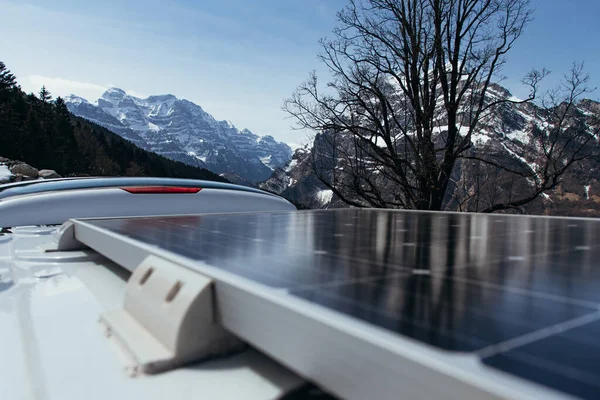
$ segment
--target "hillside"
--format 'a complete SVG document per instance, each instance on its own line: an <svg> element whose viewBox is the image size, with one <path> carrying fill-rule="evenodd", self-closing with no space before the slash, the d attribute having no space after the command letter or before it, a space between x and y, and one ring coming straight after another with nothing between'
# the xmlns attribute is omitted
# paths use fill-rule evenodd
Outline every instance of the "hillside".
<svg viewBox="0 0 600 400"><path fill-rule="evenodd" d="M43 87L39 98L32 94L26 95L18 85L16 79L0 61L0 155L12 159L17 159L32 165L40 165L53 170L62 176L85 175L112 176L149 176L191 178L221 181L227 180L210 171L178 162L140 148L109 130L83 118L75 116L68 111L66 103L60 98L52 100L51 95Z"/></svg>

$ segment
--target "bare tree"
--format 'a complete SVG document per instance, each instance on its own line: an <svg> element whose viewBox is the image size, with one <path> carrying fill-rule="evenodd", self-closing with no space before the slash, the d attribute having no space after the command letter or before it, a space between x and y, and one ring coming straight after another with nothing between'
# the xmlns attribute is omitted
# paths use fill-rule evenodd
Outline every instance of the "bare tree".
<svg viewBox="0 0 600 400"><path fill-rule="evenodd" d="M523 100L493 94L506 56L531 18L530 0L353 0L338 15L339 25L334 31L334 40L321 40L322 52L319 56L332 73L334 79L321 89L314 72L284 104L284 109L295 118L300 128L318 132L312 164L319 179L347 204L358 206L404 208L435 210L450 208L488 212L521 207L555 186L571 165L581 159L586 143L574 131L572 113L586 83L580 68L572 71L570 106L556 105L543 116L549 121L546 127L536 127L535 135L542 159L536 160L536 171L523 171L523 166L505 158L477 154L472 141L493 118L495 111L507 103L522 104L535 100L540 80L549 72L533 71L522 80L530 89L530 95ZM466 170L479 171L475 182L461 180ZM511 188L492 187L500 180ZM481 195L483 188L491 188L485 197Z"/></svg>

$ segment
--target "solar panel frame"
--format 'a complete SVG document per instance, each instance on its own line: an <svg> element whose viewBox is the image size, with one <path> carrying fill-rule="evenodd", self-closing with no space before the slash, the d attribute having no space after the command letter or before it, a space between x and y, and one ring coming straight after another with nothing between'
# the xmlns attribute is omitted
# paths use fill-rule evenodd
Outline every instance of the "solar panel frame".
<svg viewBox="0 0 600 400"><path fill-rule="evenodd" d="M526 397L565 398L564 394L539 386L482 366L479 357L473 354L455 354L433 349L409 338L399 337L372 325L298 298L222 270L95 226L92 221L75 221L76 238L114 261L131 270L149 254L157 255L215 279L219 301L221 321L226 328L261 349L292 369L313 380L338 395L349 398L362 398L376 394L381 398L397 398L399 389L408 396L462 398L469 396L506 397ZM365 377L357 387L357 375ZM360 371L353 369L354 365L361 365ZM320 352L321 357L315 357L315 352Z"/></svg>

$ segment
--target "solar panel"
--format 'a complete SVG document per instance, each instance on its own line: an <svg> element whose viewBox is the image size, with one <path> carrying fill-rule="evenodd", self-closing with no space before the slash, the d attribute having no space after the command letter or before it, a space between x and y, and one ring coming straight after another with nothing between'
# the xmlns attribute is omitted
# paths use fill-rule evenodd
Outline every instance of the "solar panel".
<svg viewBox="0 0 600 400"><path fill-rule="evenodd" d="M378 332L404 343L420 343L427 355L475 373L475 378L490 385L494 382L526 390L518 380L506 380L506 376L492 371L501 371L570 395L597 399L600 395L600 345L597 339L600 333L600 220L587 219L350 209L298 212L217 214L192 216L89 220L77 223L76 232L78 239L118 261L122 259L131 268L148 252L182 260L189 266L224 282L223 293L240 281L269 296L277 303L299 304L309 310L340 314L358 323L375 337ZM285 362L287 349L261 342L259 331L253 333L234 332L257 341L266 352L272 352ZM295 322L282 317L265 316L264 327ZM115 240L103 246L91 233ZM472 368L459 360L466 355L479 366ZM318 375L308 367L308 374L320 384ZM128 256L134 249L145 249L140 255ZM344 394L352 391L334 387L334 392ZM230 328L242 331L231 317ZM449 395L440 379L440 394ZM306 368L306 356L302 365L290 365L298 369ZM355 365L352 374L360 374Z"/></svg>

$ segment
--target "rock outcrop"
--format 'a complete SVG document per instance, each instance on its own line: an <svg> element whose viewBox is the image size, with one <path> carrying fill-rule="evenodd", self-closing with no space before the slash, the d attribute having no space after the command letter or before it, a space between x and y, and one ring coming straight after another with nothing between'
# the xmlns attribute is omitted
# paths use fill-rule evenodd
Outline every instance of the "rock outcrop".
<svg viewBox="0 0 600 400"><path fill-rule="evenodd" d="M44 179L50 179L61 178L61 177L56 171L47 169L44 169L39 171L39 177L43 178Z"/></svg>
<svg viewBox="0 0 600 400"><path fill-rule="evenodd" d="M10 169L11 173L15 175L21 175L21 176L29 178L34 179L38 178L39 174L39 171L35 168L23 162L19 162L21 163L16 163L11 166Z"/></svg>
<svg viewBox="0 0 600 400"><path fill-rule="evenodd" d="M26 181L41 179L46 179L61 178L61 176L53 170L45 169L39 170L24 162L17 160L11 160L0 156L0 184L15 182Z"/></svg>

